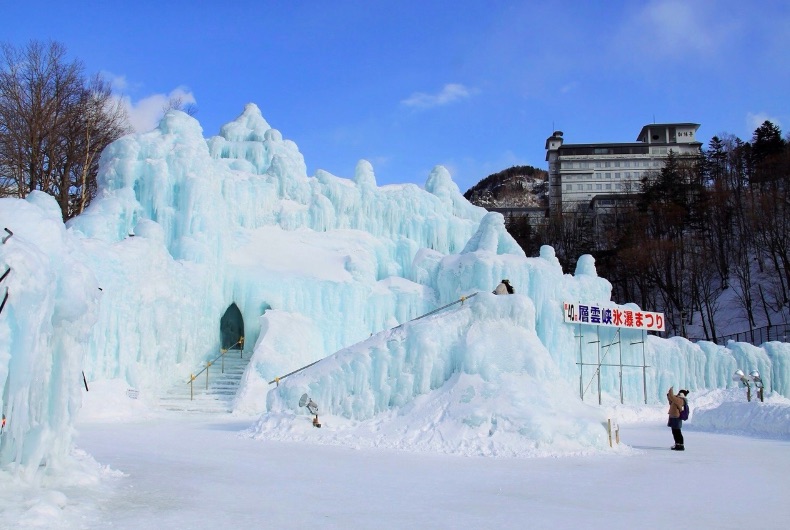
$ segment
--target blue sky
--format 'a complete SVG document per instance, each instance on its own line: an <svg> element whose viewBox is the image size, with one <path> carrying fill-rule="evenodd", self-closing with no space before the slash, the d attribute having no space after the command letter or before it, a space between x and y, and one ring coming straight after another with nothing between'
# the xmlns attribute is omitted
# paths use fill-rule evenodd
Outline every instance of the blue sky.
<svg viewBox="0 0 790 530"><path fill-rule="evenodd" d="M527 164L545 168L544 142L554 129L563 130L567 143L632 141L647 122L700 122L699 139L706 143L714 135L727 132L749 140L755 127L768 118L790 132L790 64L790 3L784 1L680 0L575 2L433 1L236 1L232 3L192 1L59 1L15 2L0 0L0 41L19 46L34 38L64 43L71 57L84 61L88 73L101 72L113 81L139 129L153 126L165 101L173 94L194 102L206 137L217 134L221 125L237 117L249 101L257 104L270 125L298 144L312 176L317 168L350 179L359 158L372 162L379 185L412 182L423 185L433 165L445 165L463 192L489 174L514 165Z"/></svg>

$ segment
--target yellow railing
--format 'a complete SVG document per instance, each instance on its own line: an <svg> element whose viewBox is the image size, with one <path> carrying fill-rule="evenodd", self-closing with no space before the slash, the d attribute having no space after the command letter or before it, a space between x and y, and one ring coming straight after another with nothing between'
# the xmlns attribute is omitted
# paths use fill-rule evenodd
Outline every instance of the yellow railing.
<svg viewBox="0 0 790 530"><path fill-rule="evenodd" d="M224 373L224 363L225 355L238 344L240 353L240 358L243 358L244 337L240 337L237 342L226 349L221 349L220 354L213 359L207 362L205 367L196 374L190 374L190 378L187 382L190 386L190 400L193 400L194 394L194 389L193 384L197 377L204 372L206 373L206 390L208 390L209 382L209 369L219 358L221 361L221 373Z"/></svg>

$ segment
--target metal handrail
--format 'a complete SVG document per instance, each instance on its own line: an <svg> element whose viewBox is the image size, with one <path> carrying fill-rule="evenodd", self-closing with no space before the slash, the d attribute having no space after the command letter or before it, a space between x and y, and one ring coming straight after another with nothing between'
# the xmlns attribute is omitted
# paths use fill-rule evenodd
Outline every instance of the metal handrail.
<svg viewBox="0 0 790 530"><path fill-rule="evenodd" d="M240 347L240 356L243 358L244 337L242 335L239 340L228 348L220 350L220 354L213 359L207 362L205 367L196 374L190 374L190 379L185 383L190 385L190 400L193 400L194 395L193 384L197 377L205 371L206 373L206 390L208 390L209 376L208 368L217 361L216 360L221 358L222 362L221 367L221 373L224 373L224 358L228 351L239 345Z"/></svg>
<svg viewBox="0 0 790 530"><path fill-rule="evenodd" d="M480 293L476 292L468 296L463 296L458 300L444 306L438 308L401 324L390 329L390 331L396 330L408 323L427 317L456 304L461 303L475 296ZM295 374L312 366L321 361L334 355L335 354L322 358L282 376L276 377L267 384L272 384L276 383L279 387L279 381L285 378Z"/></svg>

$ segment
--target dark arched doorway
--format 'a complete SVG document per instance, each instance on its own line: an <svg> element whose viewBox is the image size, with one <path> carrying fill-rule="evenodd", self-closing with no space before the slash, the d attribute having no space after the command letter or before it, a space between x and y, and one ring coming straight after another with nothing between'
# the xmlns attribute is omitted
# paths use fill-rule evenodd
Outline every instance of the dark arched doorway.
<svg viewBox="0 0 790 530"><path fill-rule="evenodd" d="M236 304L232 303L228 308L222 317L220 323L220 340L222 349L242 349L239 339L244 336L244 324L242 315Z"/></svg>

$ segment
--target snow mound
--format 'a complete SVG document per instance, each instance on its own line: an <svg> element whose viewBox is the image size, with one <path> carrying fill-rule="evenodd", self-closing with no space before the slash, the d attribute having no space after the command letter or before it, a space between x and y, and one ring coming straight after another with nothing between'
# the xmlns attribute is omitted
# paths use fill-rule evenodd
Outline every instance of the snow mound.
<svg viewBox="0 0 790 530"><path fill-rule="evenodd" d="M790 440L790 400L777 394L771 394L765 397L765 401L761 402L753 389L751 402L747 401L746 389L730 389L705 392L695 400L690 400L691 415L688 422L684 422L684 429L767 438Z"/></svg>
<svg viewBox="0 0 790 530"><path fill-rule="evenodd" d="M534 308L528 297L516 295L502 297L482 292L461 306L380 334L335 355L287 379L268 394L268 408L249 433L253 438L307 440L322 443L483 456L549 456L590 453L609 449L603 411L580 401L559 374L558 369L534 332ZM305 392L319 404L322 430L314 432L307 410L299 407L299 399Z"/></svg>

